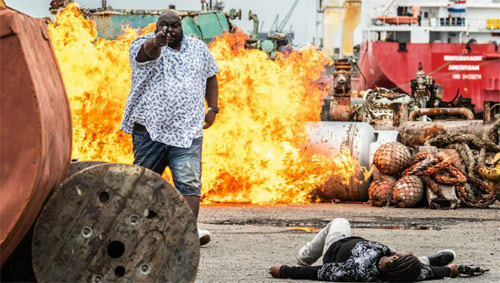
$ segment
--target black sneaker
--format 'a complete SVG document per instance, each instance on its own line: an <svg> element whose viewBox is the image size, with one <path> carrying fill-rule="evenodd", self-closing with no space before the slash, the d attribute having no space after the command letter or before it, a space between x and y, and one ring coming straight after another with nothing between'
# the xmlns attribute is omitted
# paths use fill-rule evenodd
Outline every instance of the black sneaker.
<svg viewBox="0 0 500 283"><path fill-rule="evenodd" d="M432 266L444 266L450 264L455 259L456 255L454 251L452 250L442 250L432 255L426 256L429 260L429 265Z"/></svg>

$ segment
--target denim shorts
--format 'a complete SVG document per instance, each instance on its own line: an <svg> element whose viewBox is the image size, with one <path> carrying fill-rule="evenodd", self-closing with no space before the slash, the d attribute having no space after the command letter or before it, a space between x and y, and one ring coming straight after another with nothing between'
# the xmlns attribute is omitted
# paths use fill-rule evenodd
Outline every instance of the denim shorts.
<svg viewBox="0 0 500 283"><path fill-rule="evenodd" d="M191 147L187 148L183 148L165 145L165 144L151 140L150 135L142 125L135 124L132 136L133 142L134 164L142 166L162 175L168 165L171 170L175 188L183 195L194 195L201 196L201 165L202 143L202 137L193 139Z"/></svg>

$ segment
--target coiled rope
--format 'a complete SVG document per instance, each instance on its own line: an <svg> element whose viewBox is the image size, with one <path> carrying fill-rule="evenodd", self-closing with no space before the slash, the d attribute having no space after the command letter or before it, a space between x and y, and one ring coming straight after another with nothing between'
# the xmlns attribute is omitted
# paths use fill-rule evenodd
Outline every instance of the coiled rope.
<svg viewBox="0 0 500 283"><path fill-rule="evenodd" d="M500 152L500 142L499 138L500 120L498 120L489 130L485 132L482 139L470 134L455 134L451 135L445 134L438 136L427 141L425 145L432 145L440 147L445 147L457 150L466 166L466 182L459 184L455 184L458 196L464 204L470 207L484 208L487 207L496 201L500 192L492 186L479 178L476 174L476 168L480 165L484 164L486 152ZM471 146L479 149L479 154L475 155L471 149ZM437 194L434 190L439 191L432 184L428 186ZM465 174L456 168L452 169L463 175Z"/></svg>
<svg viewBox="0 0 500 283"><path fill-rule="evenodd" d="M446 185L463 186L467 181L466 176L458 169L454 166L451 160L440 155L435 156L428 152L422 152L415 154L412 161L412 165L403 172L403 175L415 175L421 178L421 179L437 196L443 197L441 188L438 184Z"/></svg>

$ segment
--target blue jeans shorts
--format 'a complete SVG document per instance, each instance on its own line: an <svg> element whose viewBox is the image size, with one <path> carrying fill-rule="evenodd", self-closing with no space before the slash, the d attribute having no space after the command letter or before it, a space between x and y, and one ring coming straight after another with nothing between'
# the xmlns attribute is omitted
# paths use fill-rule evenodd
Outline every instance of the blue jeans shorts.
<svg viewBox="0 0 500 283"><path fill-rule="evenodd" d="M134 164L142 166L162 175L168 165L171 170L175 188L183 195L192 195L201 196L201 165L202 143L202 137L194 139L190 148L183 148L165 145L165 144L151 140L150 135L144 127L138 124L135 124L132 136L133 142Z"/></svg>

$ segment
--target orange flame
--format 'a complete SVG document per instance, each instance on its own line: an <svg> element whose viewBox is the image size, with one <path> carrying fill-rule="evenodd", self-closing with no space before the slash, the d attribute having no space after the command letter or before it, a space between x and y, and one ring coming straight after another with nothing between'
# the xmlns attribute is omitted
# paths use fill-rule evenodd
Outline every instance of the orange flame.
<svg viewBox="0 0 500 283"><path fill-rule="evenodd" d="M222 110L212 128L204 131L203 166L203 202L246 202L253 203L308 202L310 192L324 182L332 172L332 168L348 180L360 168L348 152L343 151L334 159L321 155L308 155L301 148L307 143L306 122L319 120L324 92L313 82L321 77L328 59L319 51L311 47L292 52L287 56L280 54L276 61L268 60L265 52L244 49L246 34L237 32L233 34L226 33L211 44L210 48L220 68L219 81L219 103ZM73 155L81 160L100 160L112 162L132 163L131 137L119 130L123 112L130 89L130 69L128 55L129 44L139 35L141 31L127 28L117 40L98 39L95 23L83 17L76 4L70 4L55 16L56 24L51 24L49 30L69 98L73 121L74 134ZM150 32L155 28L151 25L141 32Z"/></svg>

